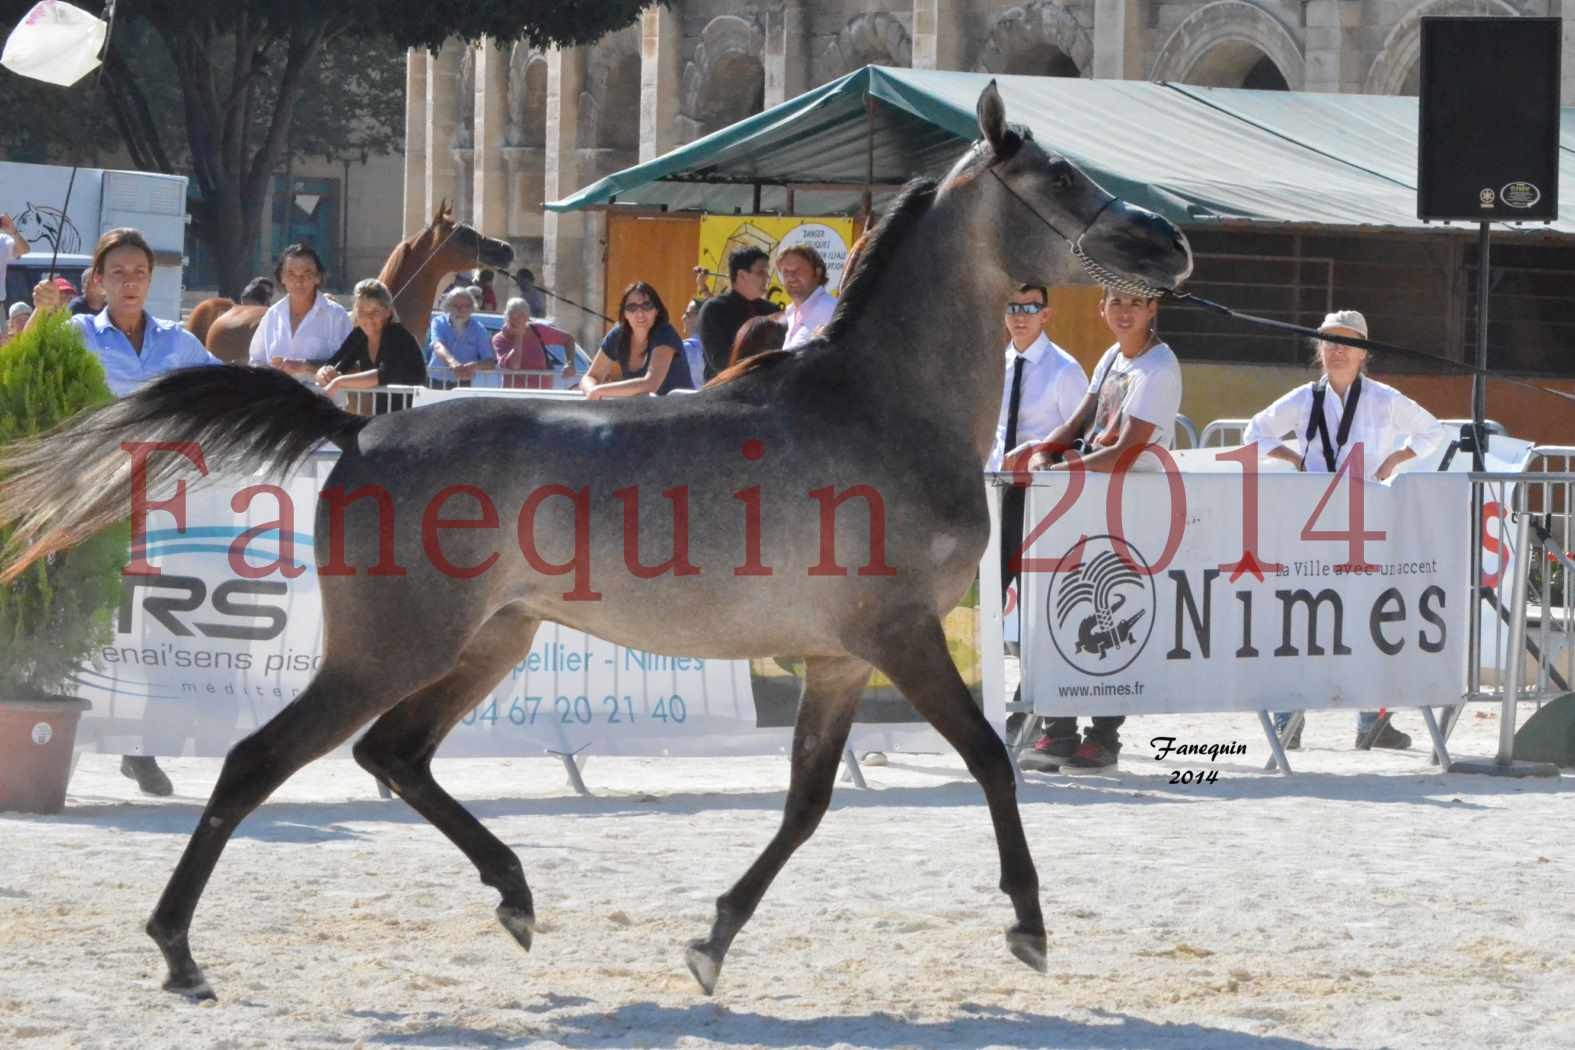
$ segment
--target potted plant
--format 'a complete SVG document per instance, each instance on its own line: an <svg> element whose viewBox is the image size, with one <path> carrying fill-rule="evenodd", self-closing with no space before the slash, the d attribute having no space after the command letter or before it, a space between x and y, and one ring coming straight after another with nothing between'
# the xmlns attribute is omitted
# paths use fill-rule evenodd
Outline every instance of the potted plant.
<svg viewBox="0 0 1575 1050"><path fill-rule="evenodd" d="M77 669L112 638L112 615L119 601L120 577L130 538L124 523L67 550L37 561L0 590L0 810L51 813L62 809L71 768L77 722L87 703L65 694ZM98 359L89 351L63 311L53 311L0 348L0 446L46 432L83 409L113 400ZM0 547L11 545L10 530L0 530Z"/></svg>

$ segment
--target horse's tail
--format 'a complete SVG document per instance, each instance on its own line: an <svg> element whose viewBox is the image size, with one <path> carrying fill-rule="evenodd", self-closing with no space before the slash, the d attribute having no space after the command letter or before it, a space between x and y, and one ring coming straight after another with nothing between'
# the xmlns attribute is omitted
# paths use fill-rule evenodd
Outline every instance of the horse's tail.
<svg viewBox="0 0 1575 1050"><path fill-rule="evenodd" d="M165 489L176 477L195 472L198 457L208 473L265 468L273 475L284 475L324 439L348 451L367 419L350 414L288 375L270 368L198 367L171 373L130 396L79 415L41 437L14 442L0 450L0 526L14 530L0 557L0 583L7 582L38 558L71 546L129 515L131 506L133 462L141 463L145 476L139 483L145 493Z"/></svg>

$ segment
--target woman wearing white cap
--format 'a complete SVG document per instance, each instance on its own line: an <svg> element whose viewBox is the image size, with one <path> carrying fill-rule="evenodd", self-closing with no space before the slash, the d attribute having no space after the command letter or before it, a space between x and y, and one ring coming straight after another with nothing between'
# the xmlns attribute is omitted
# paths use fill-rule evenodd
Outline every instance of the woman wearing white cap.
<svg viewBox="0 0 1575 1050"><path fill-rule="evenodd" d="M1359 448L1364 479L1387 481L1403 463L1434 451L1446 437L1444 428L1431 413L1393 387L1364 376L1368 351L1321 339L1317 343L1317 361L1323 373L1319 379L1290 391L1253 417L1244 434L1245 443L1256 444L1265 457L1286 461L1305 472L1334 473ZM1354 309L1328 313L1318 332L1367 339L1369 330L1364 316ZM1410 737L1387 724L1370 746L1400 749L1410 747ZM1376 721L1376 712L1359 713L1357 742L1369 733ZM1291 716L1288 712L1275 715L1282 729ZM1289 743L1293 747L1299 746L1299 731ZM1284 441L1287 434L1293 435L1289 445Z"/></svg>

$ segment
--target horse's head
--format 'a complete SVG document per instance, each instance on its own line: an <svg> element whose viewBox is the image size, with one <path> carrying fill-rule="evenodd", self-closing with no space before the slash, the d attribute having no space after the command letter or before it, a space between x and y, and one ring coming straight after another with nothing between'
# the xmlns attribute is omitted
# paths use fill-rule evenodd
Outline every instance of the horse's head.
<svg viewBox="0 0 1575 1050"><path fill-rule="evenodd" d="M1004 104L992 80L979 97L977 111L981 139L953 169L941 186L940 194L974 181L1000 221L982 235L998 237L1006 271L1014 280L1038 284L1066 283L1079 277L1074 258L1094 281L1152 295L1177 288L1191 273L1192 261L1189 245L1180 230L1163 217L1112 196L1063 157L1040 148L1027 128L1007 124Z"/></svg>
<svg viewBox="0 0 1575 1050"><path fill-rule="evenodd" d="M456 222L447 201L443 201L438 206L428 227L409 241L411 255L427 261L426 269L439 274L468 270L480 265L505 270L513 263L513 250L507 242L483 236L471 225Z"/></svg>

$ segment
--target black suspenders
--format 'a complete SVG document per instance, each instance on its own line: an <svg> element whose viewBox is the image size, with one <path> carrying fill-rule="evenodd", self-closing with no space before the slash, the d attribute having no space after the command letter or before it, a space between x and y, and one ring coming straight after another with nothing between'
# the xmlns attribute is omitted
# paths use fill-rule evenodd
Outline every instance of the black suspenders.
<svg viewBox="0 0 1575 1050"><path fill-rule="evenodd" d="M1320 438L1327 469L1331 474L1335 471L1338 452L1347 442L1361 391L1361 379L1359 375L1353 382L1345 401L1336 437L1336 444L1331 447L1323 406L1327 387L1327 377L1323 377L1314 385L1312 407L1304 444L1304 450L1299 469L1305 464L1306 457L1312 446L1312 440L1315 435Z"/></svg>

